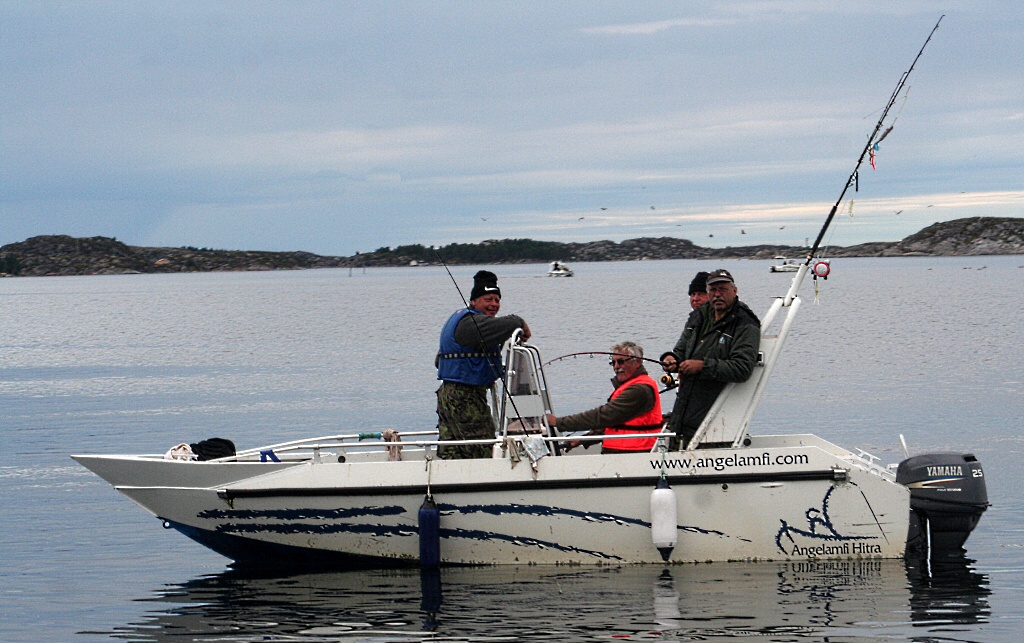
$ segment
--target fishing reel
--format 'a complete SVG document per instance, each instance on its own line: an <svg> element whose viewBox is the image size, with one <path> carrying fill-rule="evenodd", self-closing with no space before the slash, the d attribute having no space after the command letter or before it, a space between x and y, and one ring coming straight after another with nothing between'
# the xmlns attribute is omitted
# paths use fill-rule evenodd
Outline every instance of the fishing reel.
<svg viewBox="0 0 1024 643"><path fill-rule="evenodd" d="M678 385L678 381L676 377L673 373L667 372L658 379L665 388L659 392L664 392L676 388ZM661 355L658 361L664 368L664 362L666 357L670 356L675 359L674 353L670 351L667 351Z"/></svg>

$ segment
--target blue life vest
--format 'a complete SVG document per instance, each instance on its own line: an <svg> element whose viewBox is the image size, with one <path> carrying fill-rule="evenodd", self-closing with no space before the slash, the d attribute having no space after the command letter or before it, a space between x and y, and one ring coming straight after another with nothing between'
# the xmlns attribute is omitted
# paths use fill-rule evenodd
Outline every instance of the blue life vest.
<svg viewBox="0 0 1024 643"><path fill-rule="evenodd" d="M461 320L469 314L483 314L473 309L460 309L451 315L442 329L440 337L440 347L438 355L438 379L476 386L488 386L503 375L500 356L500 343L487 351L483 351L462 345L455 340L455 330Z"/></svg>

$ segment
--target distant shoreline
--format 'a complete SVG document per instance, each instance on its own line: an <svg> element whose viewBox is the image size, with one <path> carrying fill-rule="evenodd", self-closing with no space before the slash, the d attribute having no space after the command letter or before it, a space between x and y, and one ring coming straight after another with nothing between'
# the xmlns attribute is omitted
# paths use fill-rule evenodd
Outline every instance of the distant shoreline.
<svg viewBox="0 0 1024 643"><path fill-rule="evenodd" d="M189 247L133 247L109 237L76 238L64 235L45 235L0 247L0 274L7 276L53 276L152 273L287 270L322 268L350 268L440 265L442 260L448 265L545 263L550 261L583 262L688 259L770 259L780 256L795 258L804 257L809 249L801 246L764 245L705 249L685 239L667 237L579 243L567 243L518 239L489 240L476 244L452 244L439 248L414 245L381 248L371 253L358 253L352 256L324 256L306 252L239 251ZM897 242L875 242L846 247L829 246L829 257L967 256L1024 254L1024 218L973 217L934 224Z"/></svg>

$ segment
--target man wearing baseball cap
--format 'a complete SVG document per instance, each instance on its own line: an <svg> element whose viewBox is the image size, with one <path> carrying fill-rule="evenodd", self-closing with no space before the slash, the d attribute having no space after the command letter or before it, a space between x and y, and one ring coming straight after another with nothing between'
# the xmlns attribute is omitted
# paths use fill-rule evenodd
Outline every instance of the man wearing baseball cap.
<svg viewBox="0 0 1024 643"><path fill-rule="evenodd" d="M723 268L709 273L706 282L708 301L692 312L674 349L662 356L664 371L680 373L677 395L668 427L680 438L683 449L687 446L725 385L730 382L744 382L750 377L756 364L760 338L760 320L738 297L738 291L731 273Z"/></svg>

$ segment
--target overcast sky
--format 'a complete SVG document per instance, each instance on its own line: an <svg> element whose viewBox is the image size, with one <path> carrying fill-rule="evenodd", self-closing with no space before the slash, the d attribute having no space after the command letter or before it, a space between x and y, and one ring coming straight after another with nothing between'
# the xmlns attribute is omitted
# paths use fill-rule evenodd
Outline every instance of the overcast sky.
<svg viewBox="0 0 1024 643"><path fill-rule="evenodd" d="M335 256L411 243L434 245L502 238L580 241L674 235L711 247L812 241L896 84L941 15L946 14L890 117L896 126L879 147L874 171L866 163L830 239L836 245L899 239L934 222L969 216L1024 216L1024 2L883 1L563 2L284 2L42 2L0 0L0 245L36 235L112 236L133 245L308 251Z"/></svg>

